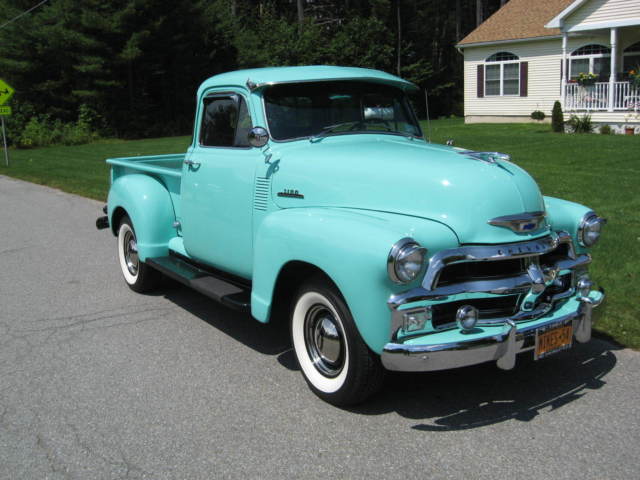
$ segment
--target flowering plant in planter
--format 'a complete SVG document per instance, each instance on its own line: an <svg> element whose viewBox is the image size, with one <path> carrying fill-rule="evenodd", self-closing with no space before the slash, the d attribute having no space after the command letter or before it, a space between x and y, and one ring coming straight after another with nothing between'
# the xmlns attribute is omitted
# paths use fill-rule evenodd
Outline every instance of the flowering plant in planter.
<svg viewBox="0 0 640 480"><path fill-rule="evenodd" d="M640 113L636 111L637 112L630 112L625 114L625 118L624 133L627 135L635 135L635 128L639 125L636 122L640 121Z"/></svg>
<svg viewBox="0 0 640 480"><path fill-rule="evenodd" d="M633 69L629 71L629 80L632 86L637 89L640 89L640 65L638 66L637 66Z"/></svg>
<svg viewBox="0 0 640 480"><path fill-rule="evenodd" d="M578 84L582 86L591 86L595 84L598 77L596 74L590 73L586 73L582 72L578 75L577 80Z"/></svg>

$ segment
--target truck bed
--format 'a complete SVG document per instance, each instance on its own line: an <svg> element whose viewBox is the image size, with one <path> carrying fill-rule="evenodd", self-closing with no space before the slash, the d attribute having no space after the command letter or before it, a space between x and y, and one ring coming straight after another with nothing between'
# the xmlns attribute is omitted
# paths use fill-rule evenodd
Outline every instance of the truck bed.
<svg viewBox="0 0 640 480"><path fill-rule="evenodd" d="M186 154L174 154L147 156L126 157L107 159L106 162L112 166L111 171L111 182L113 183L120 177L131 174L144 174L157 178L165 187L170 195L176 217L176 220L180 220L181 205L180 200L181 180L183 164Z"/></svg>
<svg viewBox="0 0 640 480"><path fill-rule="evenodd" d="M146 156L126 157L107 159L106 162L114 166L123 167L126 169L123 173L131 173L126 170L130 170L155 174L162 176L176 177L181 178L182 167L185 156L184 152L183 154L173 154Z"/></svg>

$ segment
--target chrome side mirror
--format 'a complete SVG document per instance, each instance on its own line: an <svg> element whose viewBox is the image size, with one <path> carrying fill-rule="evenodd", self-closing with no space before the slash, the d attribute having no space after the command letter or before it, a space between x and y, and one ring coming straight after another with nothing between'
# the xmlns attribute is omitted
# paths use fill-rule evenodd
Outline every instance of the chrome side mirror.
<svg viewBox="0 0 640 480"><path fill-rule="evenodd" d="M249 143L252 147L256 147L260 148L267 144L269 139L269 135L266 129L259 126L251 128L248 134L248 139Z"/></svg>

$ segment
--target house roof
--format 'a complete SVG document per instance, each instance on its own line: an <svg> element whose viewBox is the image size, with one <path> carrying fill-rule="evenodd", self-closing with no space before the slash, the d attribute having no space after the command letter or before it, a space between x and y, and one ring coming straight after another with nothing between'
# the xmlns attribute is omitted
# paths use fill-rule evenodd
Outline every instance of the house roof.
<svg viewBox="0 0 640 480"><path fill-rule="evenodd" d="M563 20L577 9L589 0L575 0L563 10L559 14L549 21L546 28L560 28Z"/></svg>
<svg viewBox="0 0 640 480"><path fill-rule="evenodd" d="M542 37L558 36L562 32L557 28L545 28L546 24L576 0L510 0L483 23L457 44L461 46L469 46L479 43L486 43Z"/></svg>

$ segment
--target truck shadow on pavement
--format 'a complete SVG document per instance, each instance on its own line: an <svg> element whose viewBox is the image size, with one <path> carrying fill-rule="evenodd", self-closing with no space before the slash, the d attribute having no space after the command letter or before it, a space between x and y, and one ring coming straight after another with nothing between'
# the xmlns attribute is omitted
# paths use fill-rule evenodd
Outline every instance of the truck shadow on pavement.
<svg viewBox="0 0 640 480"><path fill-rule="evenodd" d="M606 341L595 338L587 344L576 344L572 349L540 361L534 361L532 351L518 356L515 370L502 371L492 363L446 371L416 374L394 373L389 375L384 389L379 396L367 403L351 410L363 414L375 415L394 411L406 418L423 421L411 427L416 430L432 432L463 430L492 425L509 420L530 421L539 415L554 412L587 394L606 385L604 378L614 367L617 361L613 351L620 348Z"/></svg>
<svg viewBox="0 0 640 480"><path fill-rule="evenodd" d="M264 324L257 321L249 315L230 309L188 288L177 284L169 283L160 290L160 294L170 301L199 318L218 330L239 342L262 354L269 355L278 355L290 348L288 329L286 322L276 322Z"/></svg>
<svg viewBox="0 0 640 480"><path fill-rule="evenodd" d="M511 420L530 421L539 415L554 412L589 393L606 385L604 378L615 366L617 361L614 352L622 347L598 338L593 338L591 342L584 344L575 344L573 349L559 353L541 361L534 361L532 351L518 356L515 370L502 371L492 363L439 372L415 373L388 372L383 390L363 404L347 409L353 413L365 415L380 415L394 412L404 417L420 421L412 429L430 432L463 430L477 428ZM275 356L281 365L290 370L299 370L290 344L287 321L262 324L245 314L235 312L185 288L178 287L164 290L165 297L227 335L261 354ZM306 388L304 381L300 377L300 388Z"/></svg>

